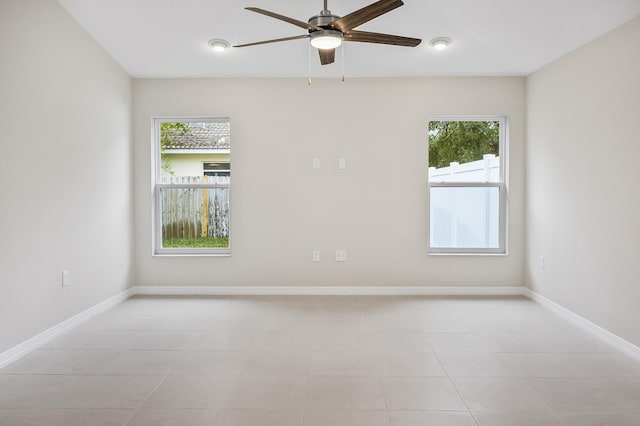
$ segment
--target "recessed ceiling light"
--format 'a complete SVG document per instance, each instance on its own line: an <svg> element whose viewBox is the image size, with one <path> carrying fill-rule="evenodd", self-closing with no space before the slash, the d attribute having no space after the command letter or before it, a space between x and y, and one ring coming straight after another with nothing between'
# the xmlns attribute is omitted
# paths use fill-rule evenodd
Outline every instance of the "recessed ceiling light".
<svg viewBox="0 0 640 426"><path fill-rule="evenodd" d="M213 39L208 42L208 43L211 48L216 52L221 53L219 52L223 52L230 47L230 43L228 41L221 39Z"/></svg>
<svg viewBox="0 0 640 426"><path fill-rule="evenodd" d="M439 37L435 38L430 41L430 45L433 46L434 49L439 50L443 50L447 48L451 42L450 38L444 37Z"/></svg>

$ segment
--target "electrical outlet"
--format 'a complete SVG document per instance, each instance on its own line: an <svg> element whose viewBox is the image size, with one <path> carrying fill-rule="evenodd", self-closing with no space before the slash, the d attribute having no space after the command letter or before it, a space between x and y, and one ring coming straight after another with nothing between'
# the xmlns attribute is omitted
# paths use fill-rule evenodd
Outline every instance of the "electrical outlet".
<svg viewBox="0 0 640 426"><path fill-rule="evenodd" d="M320 260L320 251L318 250L314 250L312 253L312 258L313 262L319 262Z"/></svg>
<svg viewBox="0 0 640 426"><path fill-rule="evenodd" d="M62 287L67 287L70 285L69 278L69 271L63 271L62 274Z"/></svg>
<svg viewBox="0 0 640 426"><path fill-rule="evenodd" d="M344 158L339 158L338 161L338 169L345 169L346 167L346 159Z"/></svg>
<svg viewBox="0 0 640 426"><path fill-rule="evenodd" d="M313 158L312 163L312 168L315 169L320 169L320 159L318 158Z"/></svg>
<svg viewBox="0 0 640 426"><path fill-rule="evenodd" d="M344 250L336 250L336 261L339 262L346 262L347 260L347 251L343 249Z"/></svg>

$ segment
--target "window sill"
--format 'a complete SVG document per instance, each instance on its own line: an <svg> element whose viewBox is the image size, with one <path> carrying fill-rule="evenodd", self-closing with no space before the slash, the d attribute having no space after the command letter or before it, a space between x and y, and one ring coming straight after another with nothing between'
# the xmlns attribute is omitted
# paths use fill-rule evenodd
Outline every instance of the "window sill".
<svg viewBox="0 0 640 426"><path fill-rule="evenodd" d="M231 257L231 253L153 253L151 257Z"/></svg>
<svg viewBox="0 0 640 426"><path fill-rule="evenodd" d="M485 253L479 252L428 252L428 256L476 256L499 257L507 257L509 253L493 253L489 252Z"/></svg>

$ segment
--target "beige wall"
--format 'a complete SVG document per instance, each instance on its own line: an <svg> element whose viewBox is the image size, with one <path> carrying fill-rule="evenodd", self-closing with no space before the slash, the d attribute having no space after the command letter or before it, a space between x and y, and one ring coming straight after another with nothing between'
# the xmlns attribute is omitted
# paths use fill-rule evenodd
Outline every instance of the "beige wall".
<svg viewBox="0 0 640 426"><path fill-rule="evenodd" d="M303 79L134 79L135 196L137 285L316 285L320 286L419 285L511 286L523 284L525 88L524 78L347 79L343 84L338 79L316 80L310 88ZM426 125L429 116L450 114L507 115L510 120L510 215L508 256L428 256L427 142ZM151 257L151 207L152 203L150 123L153 116L222 116L231 118L232 143L232 257ZM348 262L335 263L335 249L348 249ZM321 263L311 262L312 249L321 249ZM312 158L321 158L321 170L312 170ZM339 157L346 157L347 169L337 170Z"/></svg>
<svg viewBox="0 0 640 426"><path fill-rule="evenodd" d="M571 53L531 75L527 80L528 135L527 140L527 215L528 285L535 291L635 344L640 346L640 283L638 263L640 259L640 141L638 126L640 115L640 17ZM546 257L544 270L540 264L540 256Z"/></svg>
<svg viewBox="0 0 640 426"><path fill-rule="evenodd" d="M0 212L0 353L127 288L132 277L131 138L131 79L54 0L0 1L0 181L3 185ZM71 287L61 288L61 272L69 269Z"/></svg>

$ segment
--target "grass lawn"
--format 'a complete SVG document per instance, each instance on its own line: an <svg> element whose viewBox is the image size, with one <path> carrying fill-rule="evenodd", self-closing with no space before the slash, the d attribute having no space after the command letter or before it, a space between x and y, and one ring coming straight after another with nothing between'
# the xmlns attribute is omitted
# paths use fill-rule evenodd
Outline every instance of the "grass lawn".
<svg viewBox="0 0 640 426"><path fill-rule="evenodd" d="M198 237L196 238L171 238L163 239L162 247L165 248L225 248L229 247L229 242L228 237L223 238L203 237Z"/></svg>

